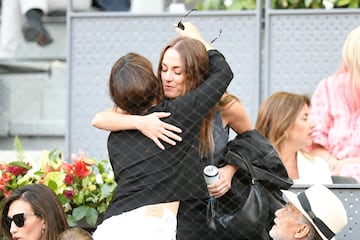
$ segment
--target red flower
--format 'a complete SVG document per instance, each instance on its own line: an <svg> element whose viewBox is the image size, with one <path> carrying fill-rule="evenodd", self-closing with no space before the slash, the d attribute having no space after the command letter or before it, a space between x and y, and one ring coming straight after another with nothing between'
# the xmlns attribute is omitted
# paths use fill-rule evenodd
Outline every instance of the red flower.
<svg viewBox="0 0 360 240"><path fill-rule="evenodd" d="M58 172L60 169L60 168L64 169L67 174L71 174L73 171L74 166L72 164L65 162L63 162L61 166L60 165Z"/></svg>
<svg viewBox="0 0 360 240"><path fill-rule="evenodd" d="M80 179L81 179L91 174L91 171L83 161L75 161L74 166L74 168L73 173Z"/></svg>
<svg viewBox="0 0 360 240"><path fill-rule="evenodd" d="M68 173L69 174L66 174L64 181L65 184L68 185L68 186L73 184L74 182L74 176L73 175Z"/></svg>
<svg viewBox="0 0 360 240"><path fill-rule="evenodd" d="M11 182L12 177L10 173L5 173L7 172L3 173L0 177L0 192L2 192L2 194L6 197L10 196L11 190L7 190L7 185L10 180Z"/></svg>
<svg viewBox="0 0 360 240"><path fill-rule="evenodd" d="M76 194L74 190L64 190L63 193L65 197L69 199L73 199L75 195Z"/></svg>
<svg viewBox="0 0 360 240"><path fill-rule="evenodd" d="M7 184L11 179L11 175L7 173L3 173L1 176L0 181L0 191L3 192L5 191Z"/></svg>
<svg viewBox="0 0 360 240"><path fill-rule="evenodd" d="M23 175L21 174L26 174L28 170L29 169L26 169L22 167L18 166L16 166L10 165L6 167L5 171L9 172L15 175L16 176Z"/></svg>

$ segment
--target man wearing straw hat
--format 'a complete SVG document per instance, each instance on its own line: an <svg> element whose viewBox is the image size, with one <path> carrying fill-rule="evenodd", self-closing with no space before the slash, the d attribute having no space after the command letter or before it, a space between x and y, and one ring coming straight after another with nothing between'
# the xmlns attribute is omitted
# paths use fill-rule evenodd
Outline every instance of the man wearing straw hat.
<svg viewBox="0 0 360 240"><path fill-rule="evenodd" d="M288 203L282 208L276 211L275 216L274 224L269 233L273 240L327 240L334 239L334 237L347 223L347 216L345 208L339 198L327 188L322 185L314 185L298 195L292 192L283 190L283 193L288 200Z"/></svg>

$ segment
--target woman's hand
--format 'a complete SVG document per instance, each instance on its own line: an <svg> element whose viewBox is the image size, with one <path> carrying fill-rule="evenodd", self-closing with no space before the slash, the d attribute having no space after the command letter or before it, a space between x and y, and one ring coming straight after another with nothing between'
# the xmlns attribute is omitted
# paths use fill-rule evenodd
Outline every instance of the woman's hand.
<svg viewBox="0 0 360 240"><path fill-rule="evenodd" d="M176 27L176 31L180 37L187 37L192 38L198 40L203 43L207 51L214 48L206 41L204 39L200 33L195 25L189 22L182 22L184 27L184 29L182 29L178 27Z"/></svg>
<svg viewBox="0 0 360 240"><path fill-rule="evenodd" d="M180 128L162 121L159 119L165 118L171 115L171 113L165 112L158 112L152 113L148 115L143 116L137 115L131 115L124 113L121 109L117 108L118 109L111 109L108 111L97 113L93 119L91 124L95 127L105 130L110 131L137 130L138 130L147 137L154 141L157 146L161 149L165 149L163 145L160 141L161 140L171 145L176 145L176 141L182 141L181 137L176 134L183 132Z"/></svg>
<svg viewBox="0 0 360 240"><path fill-rule="evenodd" d="M231 189L231 186L232 178L236 172L236 167L232 165L228 164L221 168L219 168L219 178L214 184L210 185L208 185L208 189L210 196L217 198L219 198L225 194L225 193Z"/></svg>
<svg viewBox="0 0 360 240"><path fill-rule="evenodd" d="M162 118L168 117L172 113L162 112L155 112L144 116L140 116L136 122L136 128L144 135L150 139L154 141L154 142L160 149L164 150L165 148L160 141L161 140L171 145L176 145L176 141L182 141L182 138L176 133L181 133L182 131L181 129L175 126L160 120Z"/></svg>

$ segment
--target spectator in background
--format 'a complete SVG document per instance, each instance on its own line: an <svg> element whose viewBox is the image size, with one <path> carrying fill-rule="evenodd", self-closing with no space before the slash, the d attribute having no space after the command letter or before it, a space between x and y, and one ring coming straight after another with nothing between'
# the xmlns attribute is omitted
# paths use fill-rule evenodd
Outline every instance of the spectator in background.
<svg viewBox="0 0 360 240"><path fill-rule="evenodd" d="M66 229L64 232L63 231L60 235L58 239L59 240L93 240L93 239L90 233L85 230L81 228L75 227L74 227Z"/></svg>
<svg viewBox="0 0 360 240"><path fill-rule="evenodd" d="M284 196L288 199L288 203L282 208L276 211L275 215L276 217L274 221L275 223L269 233L273 240L318 240L335 239L333 238L347 223L347 213L340 199L326 187L322 185L314 185L298 195L292 192L283 189Z"/></svg>
<svg viewBox="0 0 360 240"><path fill-rule="evenodd" d="M130 0L93 0L92 4L93 6L98 8L103 11L128 11L130 10L131 2ZM144 4L147 5L148 3Z"/></svg>
<svg viewBox="0 0 360 240"><path fill-rule="evenodd" d="M310 116L317 124L313 131L312 140L313 140L312 151L313 154L321 157L327 161L334 176L338 175L356 178L360 183L360 27L357 27L349 33L343 45L342 54L342 64L335 74L321 81L318 85L311 99L312 105Z"/></svg>
<svg viewBox="0 0 360 240"><path fill-rule="evenodd" d="M6 198L1 210L1 233L3 233L7 239L21 239L44 240L56 240L61 232L68 228L68 225L62 204L56 194L51 189L44 185L40 184L33 184L18 188L12 192L10 196Z"/></svg>
<svg viewBox="0 0 360 240"><path fill-rule="evenodd" d="M328 184L332 183L331 175L327 163L323 159L313 156L301 149L312 144L312 140L311 135L315 126L314 122L309 118L310 98L304 95L295 94L284 92L279 92L272 95L265 100L260 107L256 123L256 129L262 133L273 145L277 150L290 178L293 179L294 183L311 184L317 183Z"/></svg>
<svg viewBox="0 0 360 240"><path fill-rule="evenodd" d="M36 42L38 45L43 47L49 45L53 40L49 32L44 26L42 18L50 12L57 11L66 11L68 0L2 0L0 42L1 46L0 53L0 58L10 58L14 57L17 48L20 42L22 37L29 42ZM76 10L90 10L91 4L91 0L73 0L73 8Z"/></svg>

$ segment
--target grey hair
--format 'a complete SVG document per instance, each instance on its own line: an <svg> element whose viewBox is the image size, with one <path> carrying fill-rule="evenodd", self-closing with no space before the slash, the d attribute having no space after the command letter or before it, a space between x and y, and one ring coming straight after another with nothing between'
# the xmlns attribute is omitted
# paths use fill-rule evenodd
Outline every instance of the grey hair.
<svg viewBox="0 0 360 240"><path fill-rule="evenodd" d="M309 231L308 235L307 235L305 240L322 240L321 236L319 234L316 230L315 228L307 218L303 215L300 216L302 217L298 220L301 222L302 222L302 223L307 225L309 229Z"/></svg>

